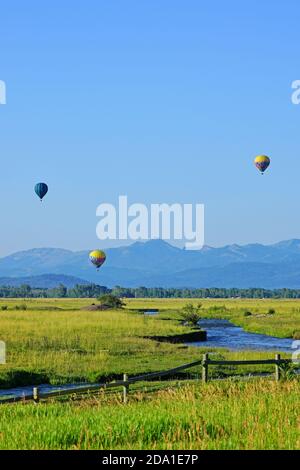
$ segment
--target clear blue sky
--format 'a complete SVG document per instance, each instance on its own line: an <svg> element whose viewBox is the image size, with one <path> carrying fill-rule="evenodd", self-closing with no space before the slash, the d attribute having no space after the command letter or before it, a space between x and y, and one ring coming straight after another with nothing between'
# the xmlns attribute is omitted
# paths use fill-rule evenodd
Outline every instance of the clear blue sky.
<svg viewBox="0 0 300 470"><path fill-rule="evenodd" d="M119 194L128 194L130 202L156 203L161 202L204 203L206 207L206 243L217 246L229 243L274 242L283 239L300 237L299 201L300 151L300 107L291 104L291 82L300 78L299 59L300 1L218 0L214 2L195 0L117 0L55 1L12 0L1 4L0 57L0 79L7 83L7 106L0 106L1 210L0 256L31 247L51 246L80 249L97 247L95 209L100 202L115 202ZM253 167L252 159L261 152L272 156L272 168L263 178ZM42 208L32 191L37 181L47 181L51 190Z"/></svg>

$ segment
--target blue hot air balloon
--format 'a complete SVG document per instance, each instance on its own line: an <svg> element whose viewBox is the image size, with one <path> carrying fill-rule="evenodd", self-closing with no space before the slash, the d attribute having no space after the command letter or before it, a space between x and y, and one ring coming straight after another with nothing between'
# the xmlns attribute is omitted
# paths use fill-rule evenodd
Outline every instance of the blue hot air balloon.
<svg viewBox="0 0 300 470"><path fill-rule="evenodd" d="M46 195L48 191L48 187L47 184L43 183L39 183L35 185L35 189L34 187L35 192L40 199L42 201L45 196Z"/></svg>

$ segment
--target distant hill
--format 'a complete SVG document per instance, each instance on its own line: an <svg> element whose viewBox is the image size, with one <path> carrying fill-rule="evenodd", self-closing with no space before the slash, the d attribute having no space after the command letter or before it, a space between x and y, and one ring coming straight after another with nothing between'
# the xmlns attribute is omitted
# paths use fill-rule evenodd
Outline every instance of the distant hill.
<svg viewBox="0 0 300 470"><path fill-rule="evenodd" d="M0 277L0 286L19 287L23 285L28 285L33 288L52 288L56 287L61 284L68 288L73 288L77 284L84 285L88 285L90 282L75 277L62 275L48 274L36 276L15 278L9 277Z"/></svg>
<svg viewBox="0 0 300 470"><path fill-rule="evenodd" d="M135 287L143 285L149 287L237 287L241 288L254 287L277 288L300 288L300 240L290 240L271 245L251 244L243 246L237 245L230 245L219 248L205 246L201 251L188 251L174 247L162 240L155 240L144 243L136 242L129 246L106 250L107 254L107 262L98 273L90 264L88 258L88 251L73 252L68 250L51 248L35 249L16 253L0 259L0 277L19 278L29 278L46 275L44 286L53 285L49 274L66 277L65 282L60 279L58 283L66 284L70 278L76 278L75 283L86 283L91 282L112 287L116 285Z"/></svg>

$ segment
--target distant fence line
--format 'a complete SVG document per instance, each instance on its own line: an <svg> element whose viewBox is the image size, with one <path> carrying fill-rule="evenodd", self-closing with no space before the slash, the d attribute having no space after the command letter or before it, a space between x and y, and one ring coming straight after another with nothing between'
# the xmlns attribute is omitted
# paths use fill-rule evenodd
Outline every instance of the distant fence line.
<svg viewBox="0 0 300 470"><path fill-rule="evenodd" d="M123 402L127 404L130 386L136 383L163 377L172 376L177 373L201 365L202 369L202 382L207 383L209 379L209 367L218 365L222 366L259 365L275 365L275 372L274 376L276 381L280 381L282 374L282 365L295 364L292 359L282 359L280 354L276 354L274 359L258 360L211 360L208 353L205 353L201 360L186 364L164 371L150 373L131 378L126 374L123 375L123 380L108 383L89 385L75 386L71 388L46 392L40 392L38 387L34 387L32 393L24 397L11 397L6 399L0 400L0 404L17 402L29 400L33 400L37 403L41 400L75 394L81 394L103 390L119 388L123 388Z"/></svg>

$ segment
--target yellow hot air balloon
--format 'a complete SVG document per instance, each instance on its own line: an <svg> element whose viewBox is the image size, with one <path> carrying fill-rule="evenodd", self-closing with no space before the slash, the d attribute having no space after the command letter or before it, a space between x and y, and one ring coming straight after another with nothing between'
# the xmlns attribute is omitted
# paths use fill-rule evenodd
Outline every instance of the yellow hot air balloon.
<svg viewBox="0 0 300 470"><path fill-rule="evenodd" d="M103 251L99 250L95 250L91 252L90 251L89 258L90 260L93 265L97 267L98 270L104 263L106 259L106 255Z"/></svg>
<svg viewBox="0 0 300 470"><path fill-rule="evenodd" d="M254 161L255 165L259 171L263 174L269 166L271 161L269 157L264 155L260 155L256 157Z"/></svg>

